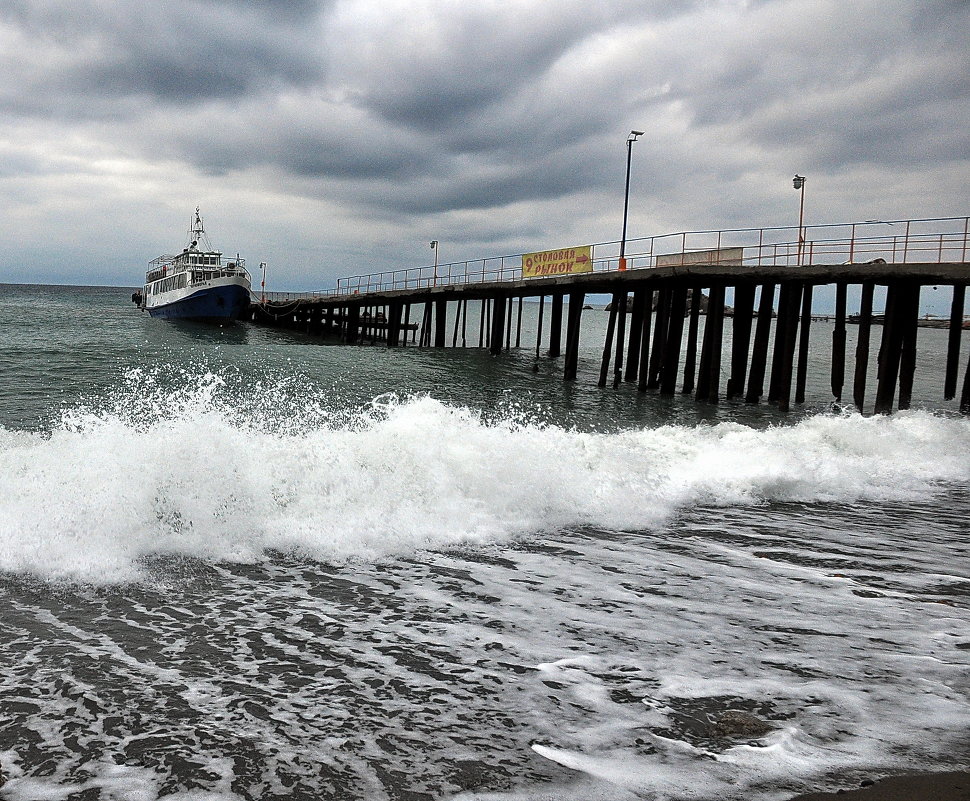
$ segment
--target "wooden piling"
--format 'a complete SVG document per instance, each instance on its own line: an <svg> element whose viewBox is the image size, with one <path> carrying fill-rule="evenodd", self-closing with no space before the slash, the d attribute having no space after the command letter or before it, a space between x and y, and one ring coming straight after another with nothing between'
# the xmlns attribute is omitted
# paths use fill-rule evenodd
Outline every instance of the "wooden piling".
<svg viewBox="0 0 970 801"><path fill-rule="evenodd" d="M516 330L516 334L515 347L516 349L520 348L521 344L522 310L523 312L523 298L521 295L518 299L518 308Z"/></svg>
<svg viewBox="0 0 970 801"><path fill-rule="evenodd" d="M642 328L644 315L645 291L641 288L634 290L632 305L630 311L630 327L628 338L626 361L624 376L625 382L636 382L639 366L639 356L642 337Z"/></svg>
<svg viewBox="0 0 970 801"><path fill-rule="evenodd" d="M702 293L700 288L695 286L689 291L691 296L687 339L684 365L682 394L693 394L696 376L697 344Z"/></svg>
<svg viewBox="0 0 970 801"><path fill-rule="evenodd" d="M880 349L878 356L877 386L874 413L879 414L888 414L892 411L899 371L902 336L901 314L903 303L898 282L891 282L887 288L886 303Z"/></svg>
<svg viewBox="0 0 970 801"><path fill-rule="evenodd" d="M711 374L710 365L712 342L715 327L711 311L711 306L713 291L709 289L708 298L708 308L705 317L705 323L703 336L701 344L697 379L694 397L698 400L706 400L710 393L710 378Z"/></svg>
<svg viewBox="0 0 970 801"><path fill-rule="evenodd" d="M459 299L456 304L456 311L453 329L452 344L452 348L456 348L457 345L459 329L462 318L463 300Z"/></svg>
<svg viewBox="0 0 970 801"><path fill-rule="evenodd" d="M758 315L752 352L748 383L745 399L746 403L757 404L764 392L764 380L766 372L772 318L774 310L775 283L767 283L761 286L758 307Z"/></svg>
<svg viewBox="0 0 970 801"><path fill-rule="evenodd" d="M965 286L957 283L953 288L949 323L947 356L944 389L944 400L952 400L956 394L963 319L965 303Z"/></svg>
<svg viewBox="0 0 970 801"><path fill-rule="evenodd" d="M485 339L486 321L488 306L488 299L482 299L480 313L480 326L478 347L481 348L485 346Z"/></svg>
<svg viewBox="0 0 970 801"><path fill-rule="evenodd" d="M734 311L732 323L731 371L728 380L725 394L728 400L743 396L754 311L755 289L754 284L739 284L734 291Z"/></svg>
<svg viewBox="0 0 970 801"><path fill-rule="evenodd" d="M513 312L513 300L511 296L509 296L506 302L505 317L505 326L506 324L504 343L505 341L505 350L509 351L511 347L511 332Z"/></svg>
<svg viewBox="0 0 970 801"><path fill-rule="evenodd" d="M619 296L619 302L617 324L616 349L614 363L613 388L617 389L621 383L623 368L623 357L626 334L627 310L627 293L625 289Z"/></svg>
<svg viewBox="0 0 970 801"><path fill-rule="evenodd" d="M444 299L436 299L434 316L435 328L434 346L438 348L445 348L446 340L446 329L447 301Z"/></svg>
<svg viewBox="0 0 970 801"><path fill-rule="evenodd" d="M970 351L968 351L968 356L962 389L960 404L960 409L961 413L970 415Z"/></svg>
<svg viewBox="0 0 970 801"><path fill-rule="evenodd" d="M711 286L708 297L708 307L703 338L696 396L697 400L706 401L715 404L719 402L725 290L724 286Z"/></svg>
<svg viewBox="0 0 970 801"><path fill-rule="evenodd" d="M575 291L570 293L567 323L566 350L564 362L564 380L575 380L577 376L581 321L586 292Z"/></svg>
<svg viewBox="0 0 970 801"><path fill-rule="evenodd" d="M805 400L810 339L810 330L812 318L813 285L807 284L803 288L798 352L799 350L796 379L795 404L803 404Z"/></svg>
<svg viewBox="0 0 970 801"><path fill-rule="evenodd" d="M767 399L769 403L776 403L780 398L785 346L785 337L788 327L791 303L792 286L791 282L784 282L779 287L779 296L775 335L772 352L771 371Z"/></svg>
<svg viewBox="0 0 970 801"><path fill-rule="evenodd" d="M425 347L430 347L432 342L433 307L434 305L432 301L427 301L424 305L421 328L420 346Z"/></svg>
<svg viewBox="0 0 970 801"><path fill-rule="evenodd" d="M344 342L348 344L356 344L358 340L358 336L360 316L360 308L357 306L348 306L345 310L345 321Z"/></svg>
<svg viewBox="0 0 970 801"><path fill-rule="evenodd" d="M917 348L920 287L917 283L906 287L904 291L902 317L901 322L902 332L899 383L899 397L898 406L900 410L910 409L917 361Z"/></svg>
<svg viewBox="0 0 970 801"><path fill-rule="evenodd" d="M858 325L857 342L855 357L853 392L853 402L861 412L864 408L867 381L870 343L874 287L871 282L863 282L862 287Z"/></svg>
<svg viewBox="0 0 970 801"><path fill-rule="evenodd" d="M670 301L671 291L669 287L665 285L660 288L657 294L657 302L655 312L655 318L649 370L646 389L658 389L660 384L660 375L670 316Z"/></svg>
<svg viewBox="0 0 970 801"><path fill-rule="evenodd" d="M780 370L779 394L777 399L780 412L788 412L790 407L796 345L798 340L799 318L799 310L802 305L802 298L803 290L809 288L798 282L792 282L789 293L783 340L782 358ZM779 333L783 330L779 322Z"/></svg>
<svg viewBox="0 0 970 801"><path fill-rule="evenodd" d="M831 391L836 401L841 401L845 375L846 319L847 297L847 286L845 282L837 282L836 287L835 316L835 325L832 337L831 375Z"/></svg>
<svg viewBox="0 0 970 801"><path fill-rule="evenodd" d="M560 357L561 352L563 307L564 295L562 292L552 295L550 318L550 338L548 355L552 358ZM572 294L569 302L572 303Z"/></svg>
<svg viewBox="0 0 970 801"><path fill-rule="evenodd" d="M638 372L638 391L645 392L647 388L650 360L651 325L653 317L653 307L655 294L653 290L647 289L644 294L643 320L640 329L640 346Z"/></svg>
<svg viewBox="0 0 970 801"><path fill-rule="evenodd" d="M602 388L606 386L607 378L610 362L612 355L612 347L615 333L620 294L614 293L611 300L609 315L601 363L600 375L597 386Z"/></svg>
<svg viewBox="0 0 970 801"><path fill-rule="evenodd" d="M536 334L536 345L535 356L537 362L539 360L542 341L544 308L545 304L545 296L540 296L539 301L539 306L537 327Z"/></svg>
<svg viewBox="0 0 970 801"><path fill-rule="evenodd" d="M676 384L679 373L680 354L682 345L684 323L688 289L686 284L680 283L673 287L671 294L671 301L669 321L664 353L661 362L660 384L659 389L661 395L670 396L674 395L676 390Z"/></svg>
<svg viewBox="0 0 970 801"><path fill-rule="evenodd" d="M712 287L708 313L710 318L713 308L714 340L710 363L710 372L708 401L715 404L719 402L721 368L722 358L723 328L725 312L725 286Z"/></svg>
<svg viewBox="0 0 970 801"><path fill-rule="evenodd" d="M394 348L399 347L400 343L401 328L403 309L403 304L398 301L391 301L388 306L386 343L388 348Z"/></svg>
<svg viewBox="0 0 970 801"><path fill-rule="evenodd" d="M492 314L490 342L489 348L491 353L495 355L501 354L503 345L503 337L505 322L506 298L503 296L496 296L492 305Z"/></svg>

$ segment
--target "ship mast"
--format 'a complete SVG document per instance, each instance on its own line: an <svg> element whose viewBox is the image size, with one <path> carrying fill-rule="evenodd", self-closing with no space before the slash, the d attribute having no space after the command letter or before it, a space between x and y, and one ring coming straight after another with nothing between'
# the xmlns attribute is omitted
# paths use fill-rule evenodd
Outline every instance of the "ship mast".
<svg viewBox="0 0 970 801"><path fill-rule="evenodd" d="M196 207L194 220L189 230L190 248L196 248L201 250L210 251L212 249L205 232L203 222L200 213L200 207Z"/></svg>

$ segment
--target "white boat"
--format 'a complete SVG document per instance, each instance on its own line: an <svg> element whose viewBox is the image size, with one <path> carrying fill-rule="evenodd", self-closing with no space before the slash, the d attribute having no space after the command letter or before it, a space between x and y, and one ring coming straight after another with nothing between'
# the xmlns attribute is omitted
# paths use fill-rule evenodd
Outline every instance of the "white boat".
<svg viewBox="0 0 970 801"><path fill-rule="evenodd" d="M194 221L189 230L189 245L176 255L165 254L151 261L146 276L141 306L153 317L221 322L236 319L248 310L251 296L251 280L243 259L238 257L224 262L222 252L213 250L206 236L199 208L196 208Z"/></svg>

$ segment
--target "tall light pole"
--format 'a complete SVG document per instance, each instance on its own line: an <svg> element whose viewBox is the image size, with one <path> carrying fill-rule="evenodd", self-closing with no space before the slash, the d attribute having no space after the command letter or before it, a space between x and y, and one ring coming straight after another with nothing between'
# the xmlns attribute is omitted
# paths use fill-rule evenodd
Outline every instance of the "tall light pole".
<svg viewBox="0 0 970 801"><path fill-rule="evenodd" d="M805 177L797 174L793 177L793 186L795 190L800 191L800 205L798 235L798 263L801 264L805 239L805 234L803 221L804 219L804 195Z"/></svg>
<svg viewBox="0 0 970 801"><path fill-rule="evenodd" d="M265 285L266 287L266 276L267 262L261 262L260 267L262 272L261 289L261 302L264 306L266 302ZM237 258L237 265L238 263L238 256Z"/></svg>
<svg viewBox="0 0 970 801"><path fill-rule="evenodd" d="M627 227L632 154L632 144L645 132L633 130L629 135L626 142L628 151L627 158L624 205L622 235L620 247L619 266L620 271L626 271L625 247L627 235Z"/></svg>
<svg viewBox="0 0 970 801"><path fill-rule="evenodd" d="M436 286L438 277L437 273L438 263L438 241L433 239L430 243L430 247L434 250L434 260L433 285Z"/></svg>

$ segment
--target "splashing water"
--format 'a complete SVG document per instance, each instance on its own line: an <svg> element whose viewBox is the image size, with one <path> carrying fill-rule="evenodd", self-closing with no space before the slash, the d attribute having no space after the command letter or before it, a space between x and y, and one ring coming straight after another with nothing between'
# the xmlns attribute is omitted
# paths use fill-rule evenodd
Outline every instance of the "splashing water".
<svg viewBox="0 0 970 801"><path fill-rule="evenodd" d="M504 542L546 531L581 526L623 530L653 529L689 508L783 501L847 502L925 497L942 484L970 478L970 421L922 413L866 418L851 414L814 416L792 426L758 430L736 424L627 430L611 434L582 432L531 421L526 416L487 420L478 412L424 397L381 396L362 409L333 408L325 396L290 379L241 394L225 377L206 372L172 388L153 373L129 372L126 386L103 404L66 410L59 425L46 434L0 431L0 471L9 479L0 503L1 569L85 581L123 581L139 577L139 560L154 554L176 554L217 561L252 562L271 549L327 560L368 559L460 544Z"/></svg>

